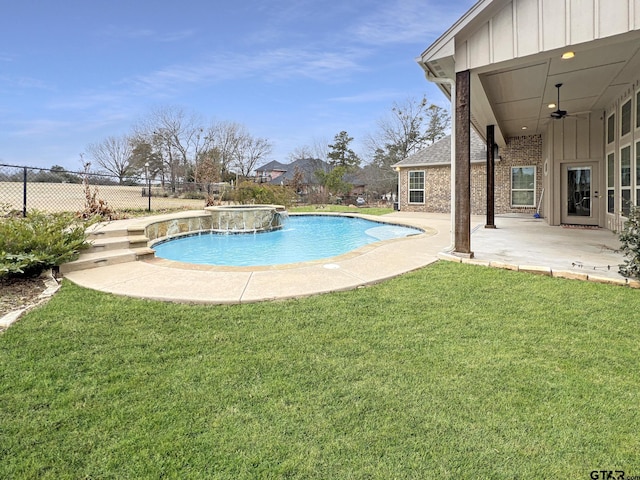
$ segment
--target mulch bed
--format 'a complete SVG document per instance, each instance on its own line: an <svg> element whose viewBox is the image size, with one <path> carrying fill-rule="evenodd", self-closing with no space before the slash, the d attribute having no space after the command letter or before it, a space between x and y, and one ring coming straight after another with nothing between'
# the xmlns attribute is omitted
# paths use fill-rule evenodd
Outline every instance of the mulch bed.
<svg viewBox="0 0 640 480"><path fill-rule="evenodd" d="M6 278L0 279L0 318L6 314L25 307L36 302L38 298L47 288L43 277L38 276L27 278Z"/></svg>

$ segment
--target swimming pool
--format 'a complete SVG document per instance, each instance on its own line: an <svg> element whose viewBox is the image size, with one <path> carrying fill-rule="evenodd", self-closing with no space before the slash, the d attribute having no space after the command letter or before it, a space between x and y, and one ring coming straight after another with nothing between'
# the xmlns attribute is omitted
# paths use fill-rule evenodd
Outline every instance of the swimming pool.
<svg viewBox="0 0 640 480"><path fill-rule="evenodd" d="M264 233L223 234L204 232L161 242L153 246L156 257L177 261L196 264L227 266L267 266L303 262L335 257L377 241L399 238L422 233L420 229L372 221L354 217L323 215L297 215L290 218L281 229Z"/></svg>

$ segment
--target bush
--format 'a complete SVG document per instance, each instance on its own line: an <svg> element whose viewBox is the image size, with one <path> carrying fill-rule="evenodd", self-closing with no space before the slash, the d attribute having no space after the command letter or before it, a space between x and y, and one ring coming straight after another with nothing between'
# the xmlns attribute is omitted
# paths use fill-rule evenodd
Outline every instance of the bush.
<svg viewBox="0 0 640 480"><path fill-rule="evenodd" d="M624 263L620 265L619 272L626 277L640 278L640 207L636 206L632 206L630 210L629 216L619 237L622 245L621 250L627 258Z"/></svg>
<svg viewBox="0 0 640 480"><path fill-rule="evenodd" d="M234 194L234 200L242 204L275 204L287 206L291 205L295 195L292 189L288 187L271 185L259 184L247 181L239 184Z"/></svg>
<svg viewBox="0 0 640 480"><path fill-rule="evenodd" d="M36 275L47 269L73 260L77 258L81 250L91 246L86 240L85 230L89 222L78 220L73 213L46 214L39 212L30 213L26 218L14 217L0 218L0 278L15 276L29 276Z"/></svg>
<svg viewBox="0 0 640 480"><path fill-rule="evenodd" d="M202 199L203 201L206 197L206 193L198 191L188 191L183 193L181 197L184 199L192 199L197 200Z"/></svg>

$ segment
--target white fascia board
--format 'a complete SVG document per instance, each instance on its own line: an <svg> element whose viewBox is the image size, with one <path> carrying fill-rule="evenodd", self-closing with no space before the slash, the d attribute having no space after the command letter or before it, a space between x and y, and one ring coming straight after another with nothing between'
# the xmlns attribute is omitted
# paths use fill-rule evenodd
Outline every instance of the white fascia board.
<svg viewBox="0 0 640 480"><path fill-rule="evenodd" d="M452 47L454 51L445 56L451 56L455 54L455 36L459 33L481 13L496 0L479 0L476 4L471 7L465 14L423 52L417 60L420 63L426 63L431 60L439 58L444 58L442 54L449 51Z"/></svg>

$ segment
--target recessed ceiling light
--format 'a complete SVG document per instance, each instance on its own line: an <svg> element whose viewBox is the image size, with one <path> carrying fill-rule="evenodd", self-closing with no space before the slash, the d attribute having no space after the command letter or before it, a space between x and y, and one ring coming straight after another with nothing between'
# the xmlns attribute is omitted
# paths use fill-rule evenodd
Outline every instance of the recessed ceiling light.
<svg viewBox="0 0 640 480"><path fill-rule="evenodd" d="M529 128L526 126L522 126L521 128L522 130L526 130Z"/></svg>
<svg viewBox="0 0 640 480"><path fill-rule="evenodd" d="M554 103L550 103L549 105L548 103L548 108L551 109L556 108L557 105Z"/></svg>
<svg viewBox="0 0 640 480"><path fill-rule="evenodd" d="M575 55L576 54L572 51L568 51L564 53L563 53L561 57L563 59L570 59L574 57Z"/></svg>

